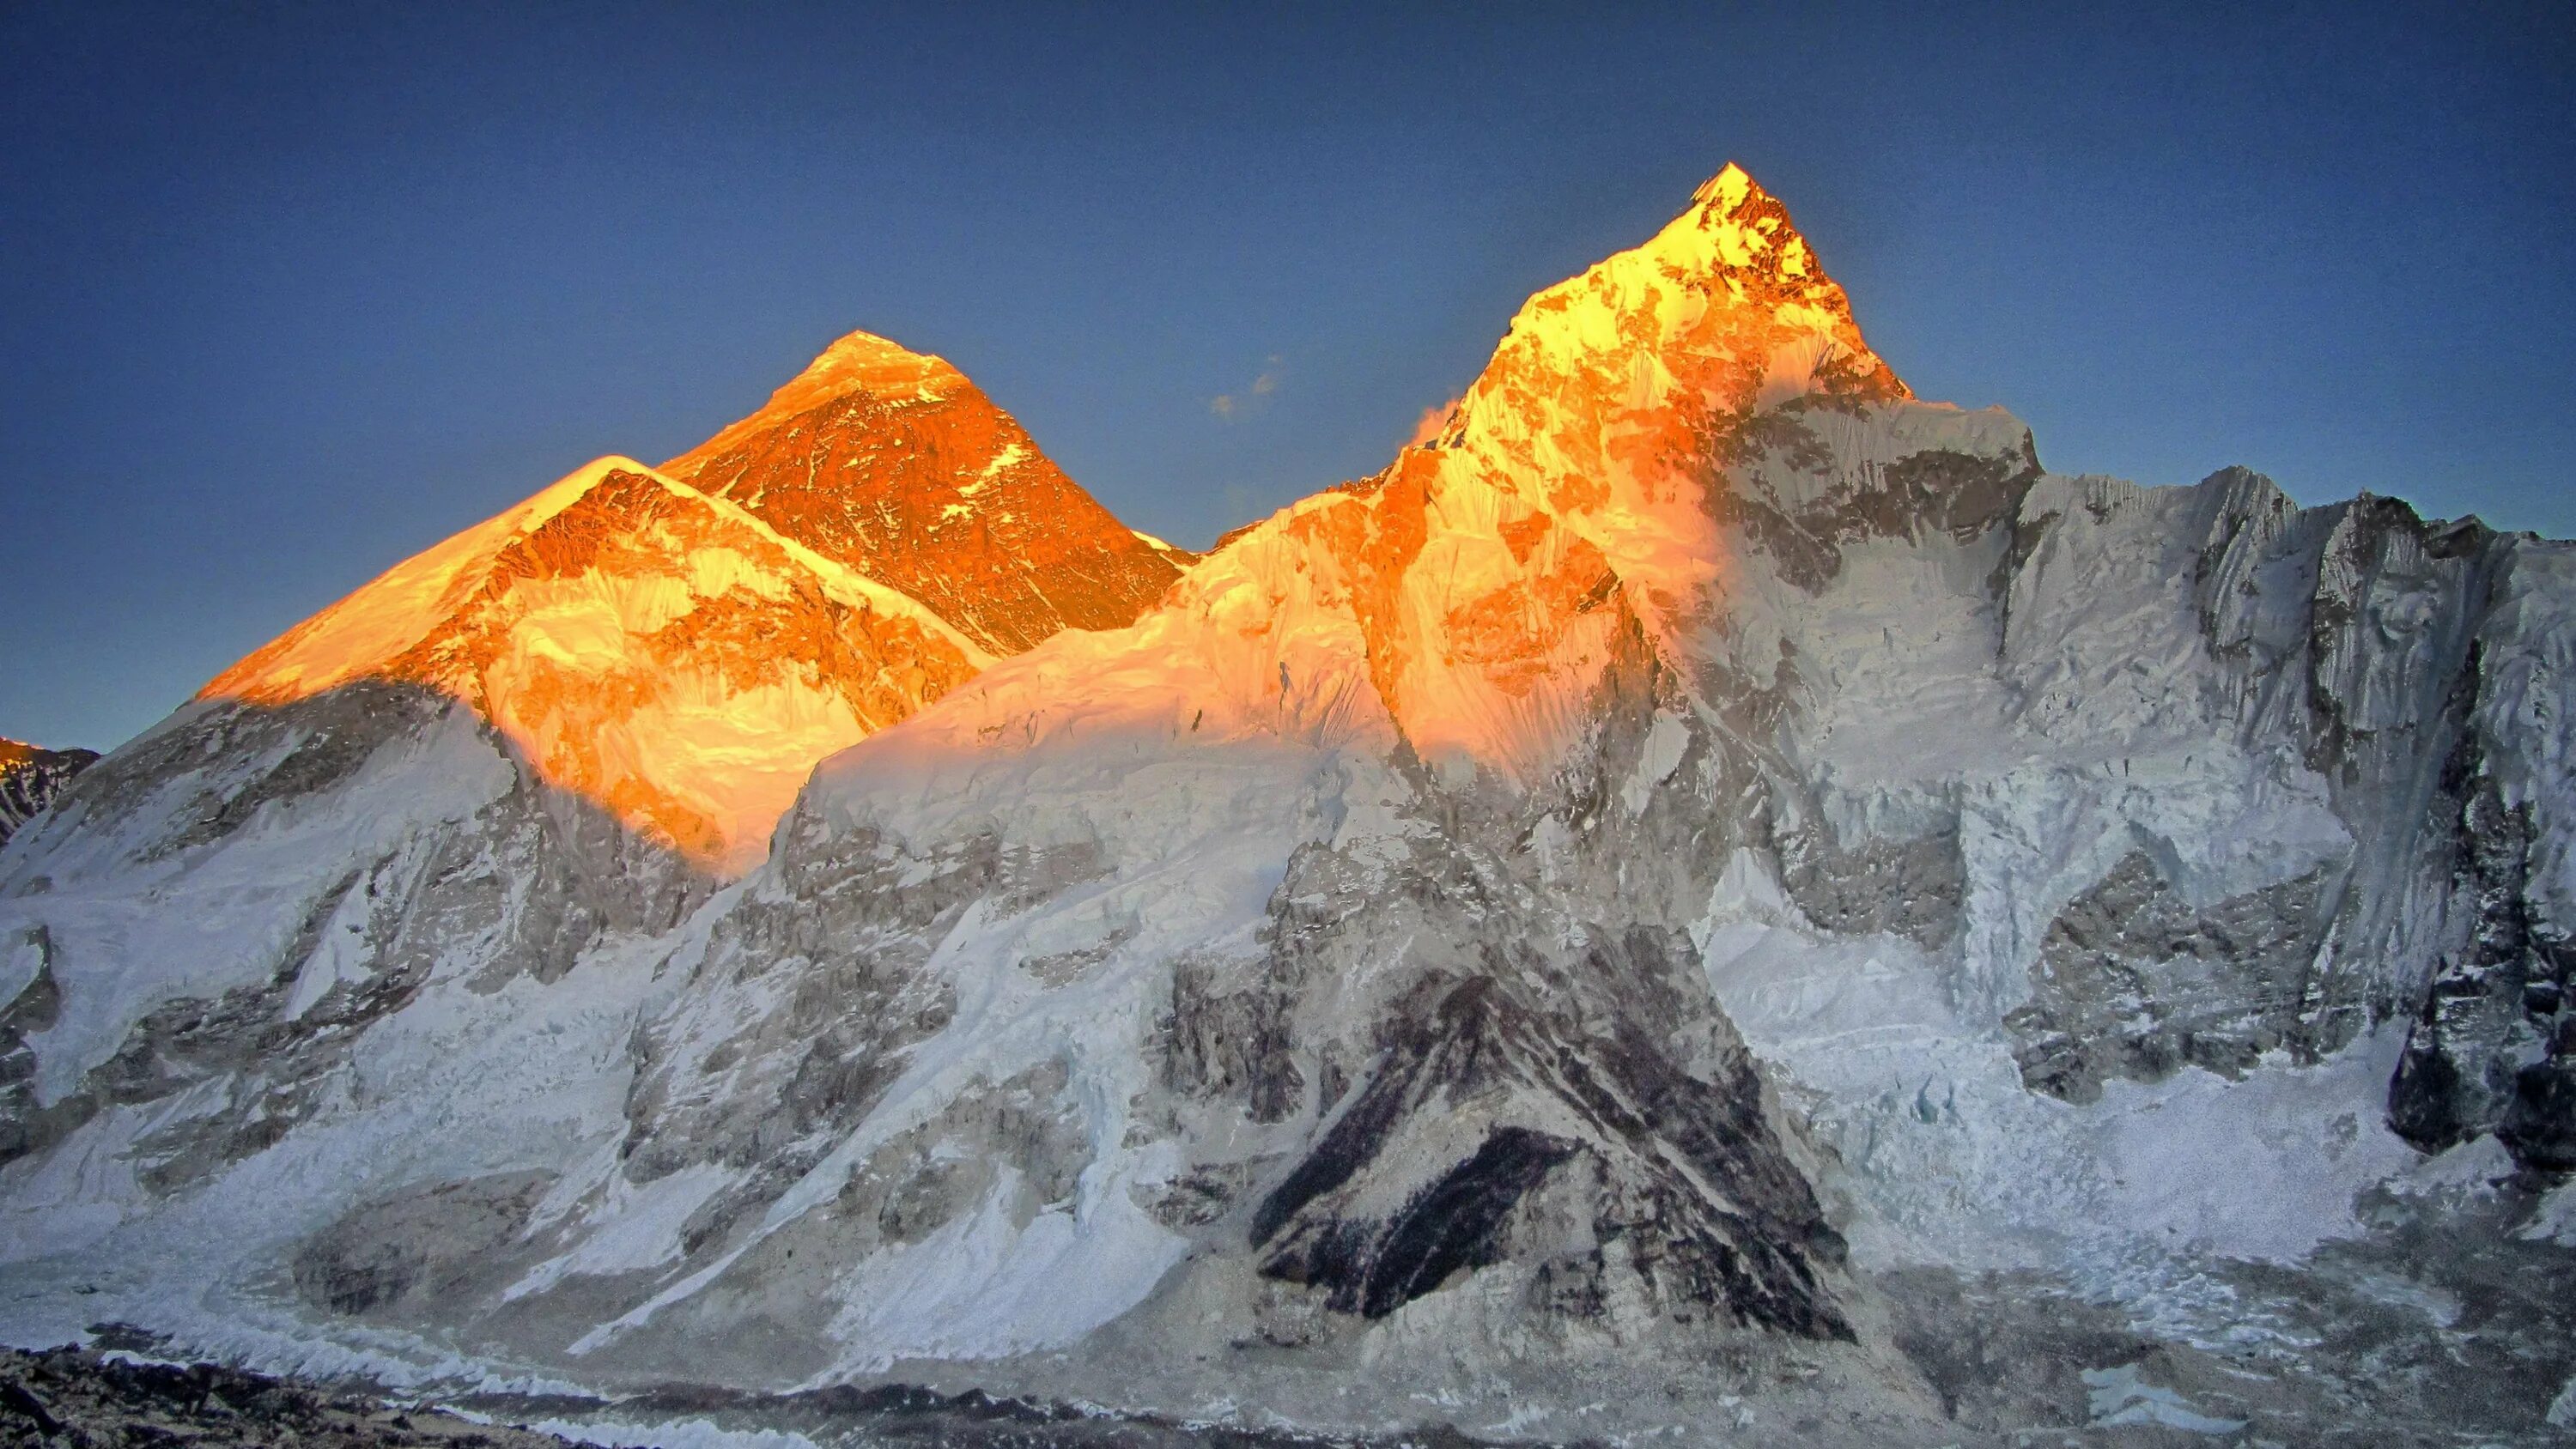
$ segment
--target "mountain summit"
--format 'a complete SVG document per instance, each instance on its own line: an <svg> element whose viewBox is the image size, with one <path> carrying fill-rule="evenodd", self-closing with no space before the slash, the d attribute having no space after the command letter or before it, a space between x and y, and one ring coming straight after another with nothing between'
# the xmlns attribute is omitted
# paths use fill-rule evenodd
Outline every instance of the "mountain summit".
<svg viewBox="0 0 2576 1449"><path fill-rule="evenodd" d="M991 662L1064 628L1124 625L1169 584L1186 558L1124 527L1051 463L1013 420L949 363L858 331L836 342L760 409L659 471L618 456L597 460L513 509L409 559L217 676L199 698L273 709L361 682L425 688L464 704L522 753L539 775L704 868L733 873L759 858L774 824L818 759L906 717Z"/></svg>
<svg viewBox="0 0 2576 1449"><path fill-rule="evenodd" d="M1201 619L1204 654L1230 662L1228 707L1258 721L1279 695L1371 701L1420 756L1456 773L1484 770L1526 785L1545 777L1580 733L1605 669L1640 640L1670 661L1691 656L1695 631L1724 616L1743 532L1775 532L1776 505L1729 476L1728 465L1815 415L1906 401L1911 393L1862 338L1847 301L1775 199L1730 165L1652 238L1530 298L1441 428L1371 478L1307 498L1234 535L1148 619L1162 629ZM2018 445L2018 424L1992 430Z"/></svg>
<svg viewBox="0 0 2576 1449"><path fill-rule="evenodd" d="M664 473L740 505L791 539L920 600L993 654L1016 654L1062 628L1115 628L1130 622L1167 587L1189 557L1127 528L1064 474L1014 419L951 365L864 331L837 340L761 409L665 465Z"/></svg>
<svg viewBox="0 0 2576 1449"><path fill-rule="evenodd" d="M731 424L695 448L665 463L660 470L674 477L690 477L707 460L719 456L806 413L860 392L883 400L906 399L918 403L932 402L972 384L952 364L934 355L913 352L882 336L856 329L833 342L798 375L775 390L763 408Z"/></svg>
<svg viewBox="0 0 2576 1449"><path fill-rule="evenodd" d="M1638 421L1678 399L1679 422L1695 422L1711 401L1730 407L1775 403L1809 390L1893 400L1911 393L1863 339L1843 289L1829 277L1780 202L1732 163L1695 190L1690 205L1650 239L1528 299L1469 399L1526 411L1533 401L1558 400L1582 413L1605 410Z"/></svg>
<svg viewBox="0 0 2576 1449"><path fill-rule="evenodd" d="M2433 521L2386 498L2301 506L2230 468L2189 488L2051 473L2016 419L1914 398L1784 210L1732 167L1640 245L1532 297L1445 423L1373 476L1319 492L1173 562L1099 513L954 368L877 338L845 338L765 409L663 471L609 458L396 569L79 776L0 849L0 1337L59 1342L101 1322L168 1333L184 1350L391 1378L718 1405L732 1427L814 1426L831 1403L920 1406L928 1384L1160 1416L1161 1422L1411 1435L1428 1412L1496 1439L1791 1441L1829 1447L2007 1442L2036 1429L2285 1443L2536 1442L2576 1421L2576 546Z"/></svg>

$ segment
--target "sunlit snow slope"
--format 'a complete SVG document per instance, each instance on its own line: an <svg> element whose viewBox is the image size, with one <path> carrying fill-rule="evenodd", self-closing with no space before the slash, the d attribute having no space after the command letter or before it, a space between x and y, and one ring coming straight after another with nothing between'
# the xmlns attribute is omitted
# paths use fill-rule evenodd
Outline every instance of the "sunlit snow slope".
<svg viewBox="0 0 2576 1449"><path fill-rule="evenodd" d="M2309 1442L2529 1438L2576 1414L2576 1313L2549 1291L2576 1262L2576 936L2576 549L2369 499L2305 510L2241 468L2168 489L2050 473L2018 420L1912 398L1775 200L1730 166L1655 238L1529 300L1460 404L1385 469L1252 524L1096 633L1005 531L923 534L919 516L1033 498L1015 425L967 449L853 452L853 493L809 483L817 437L959 396L945 363L846 339L764 411L658 475L625 465L444 545L242 666L231 703L205 702L80 777L0 858L0 1109L0 1327L32 1339L113 1317L246 1357L403 1376L795 1388L894 1377L1253 1423L1378 1429L1436 1418L1500 1436L1934 1445L2082 1427ZM869 737L825 760L739 877L674 828L629 829L613 773L547 764L589 682L650 702L635 645L746 585L676 543L599 581L535 539L612 481L627 499L604 538L769 539L762 608L808 598L973 670L864 720L835 673L768 644L714 657L749 698L842 701ZM592 752L674 794L723 762L640 748ZM942 601L963 568L1002 612Z"/></svg>
<svg viewBox="0 0 2576 1449"><path fill-rule="evenodd" d="M622 458L593 462L519 507L404 563L215 678L200 697L270 708L364 679L426 686L469 705L517 744L546 781L597 803L625 823L715 869L738 869L762 855L769 831L817 759L901 719L974 673L989 657L914 600L782 539L755 518Z"/></svg>
<svg viewBox="0 0 2576 1449"><path fill-rule="evenodd" d="M816 760L906 716L988 663L1065 627L1108 628L1131 621L1188 558L1122 527L1048 461L1012 420L946 362L853 332L750 415L660 472L618 457L599 460L512 510L407 561L217 677L200 696L269 708L363 679L426 686L466 703L518 745L543 777L712 870L734 873L761 856L771 828Z"/></svg>

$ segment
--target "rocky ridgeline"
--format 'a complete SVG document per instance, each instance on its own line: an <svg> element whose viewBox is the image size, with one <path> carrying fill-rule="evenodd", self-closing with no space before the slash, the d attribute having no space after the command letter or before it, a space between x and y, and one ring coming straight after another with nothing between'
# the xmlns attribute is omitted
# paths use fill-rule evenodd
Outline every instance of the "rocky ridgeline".
<svg viewBox="0 0 2576 1449"><path fill-rule="evenodd" d="M2576 1427L2576 1328L2551 1288L2575 1270L2576 546L2422 518L2386 498L2304 507L2243 468L2171 489L2051 472L2018 419L1918 400L1873 351L1783 207L1730 167L1651 240L1533 298L1440 429L1375 475L1301 500L1190 562L1093 518L953 368L861 335L669 472L607 461L404 567L253 658L242 679L79 775L0 857L0 1327L39 1342L111 1314L224 1358L434 1342L635 1403L696 1383L735 1425L792 1425L808 1391L1105 1404L1162 1434L1203 1419L1365 1435L1432 1416L1498 1438L1650 1434L1927 1447L2039 1425L2357 1445ZM706 782L760 761L769 805L723 811ZM1057 504L1074 519L1050 554L1012 531ZM713 865L684 819L731 821Z"/></svg>
<svg viewBox="0 0 2576 1449"><path fill-rule="evenodd" d="M0 845L5 845L11 834L43 810L79 772L100 758L96 752L84 749L48 750L0 738Z"/></svg>
<svg viewBox="0 0 2576 1449"><path fill-rule="evenodd" d="M395 1407L378 1398L334 1393L275 1377L203 1364L180 1366L67 1347L32 1353L0 1348L0 1443L19 1449L151 1449L184 1444L216 1449L527 1449L562 1449L570 1440L482 1423L428 1406Z"/></svg>
<svg viewBox="0 0 2576 1449"><path fill-rule="evenodd" d="M182 1364L69 1346L34 1352L0 1348L0 1445L12 1449L166 1449L179 1444L221 1449L555 1449L582 1443L645 1445L791 1432L818 1446L918 1446L922 1449L1476 1449L1478 1441L1439 1426L1383 1438L1340 1438L1116 1415L969 1392L946 1395L904 1385L759 1397L709 1389L661 1391L620 1400L477 1398L487 1408L467 1411L358 1393L210 1364ZM560 1421L575 1427L592 1418L605 1420L577 1440L515 1426L509 1419Z"/></svg>

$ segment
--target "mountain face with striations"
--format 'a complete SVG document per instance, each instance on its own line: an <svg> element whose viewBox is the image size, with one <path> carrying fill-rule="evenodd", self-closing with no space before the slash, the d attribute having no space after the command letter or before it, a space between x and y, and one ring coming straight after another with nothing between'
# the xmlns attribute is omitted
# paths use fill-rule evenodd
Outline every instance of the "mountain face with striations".
<svg viewBox="0 0 2576 1449"><path fill-rule="evenodd" d="M664 473L743 507L791 539L923 602L982 647L998 655L1022 652L1061 629L1123 627L1154 602L1192 556L1122 525L1047 458L1019 425L950 364L860 331L839 340L762 409L664 466Z"/></svg>
<svg viewBox="0 0 2576 1449"><path fill-rule="evenodd" d="M96 752L83 749L51 750L0 737L0 845L4 845L9 835L41 811L73 776L98 758Z"/></svg>
<svg viewBox="0 0 2576 1449"><path fill-rule="evenodd" d="M1360 1431L1439 1420L1494 1437L1939 1445L2058 1429L2321 1444L2535 1438L2576 1425L2576 983L2576 549L2370 499L2305 509L2241 468L2177 489L2050 473L2020 422L1912 397L1779 203L1730 166L1656 237L1534 297L1434 436L1189 558L1108 521L947 365L856 335L734 429L658 471L610 460L406 565L242 663L180 715L90 769L0 855L0 1329L29 1343L121 1321L194 1351L426 1386L795 1389L898 1380L1257 1425Z"/></svg>

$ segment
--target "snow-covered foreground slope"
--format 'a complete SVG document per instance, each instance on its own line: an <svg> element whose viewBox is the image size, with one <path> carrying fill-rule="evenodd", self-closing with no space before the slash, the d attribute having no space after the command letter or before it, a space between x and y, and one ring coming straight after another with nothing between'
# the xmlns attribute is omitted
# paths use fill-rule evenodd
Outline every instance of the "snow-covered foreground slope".
<svg viewBox="0 0 2576 1449"><path fill-rule="evenodd" d="M1649 243L1533 299L1443 428L1380 474L1286 508L1195 566L1127 629L1055 633L821 766L752 870L725 884L526 765L510 737L435 689L353 684L268 712L202 705L96 768L0 860L0 941L12 944L0 1325L30 1341L122 1319L265 1362L616 1388L681 1380L776 1390L889 1377L1245 1420L1353 1427L1436 1419L1510 1436L1935 1444L2054 1425L2363 1442L2536 1435L2576 1413L2576 1259L2576 1032L2570 711L2576 548L2419 519L2383 499L2304 510L2240 469L2177 490L2050 474L2013 418L1912 400L1774 201L1731 167Z"/></svg>

